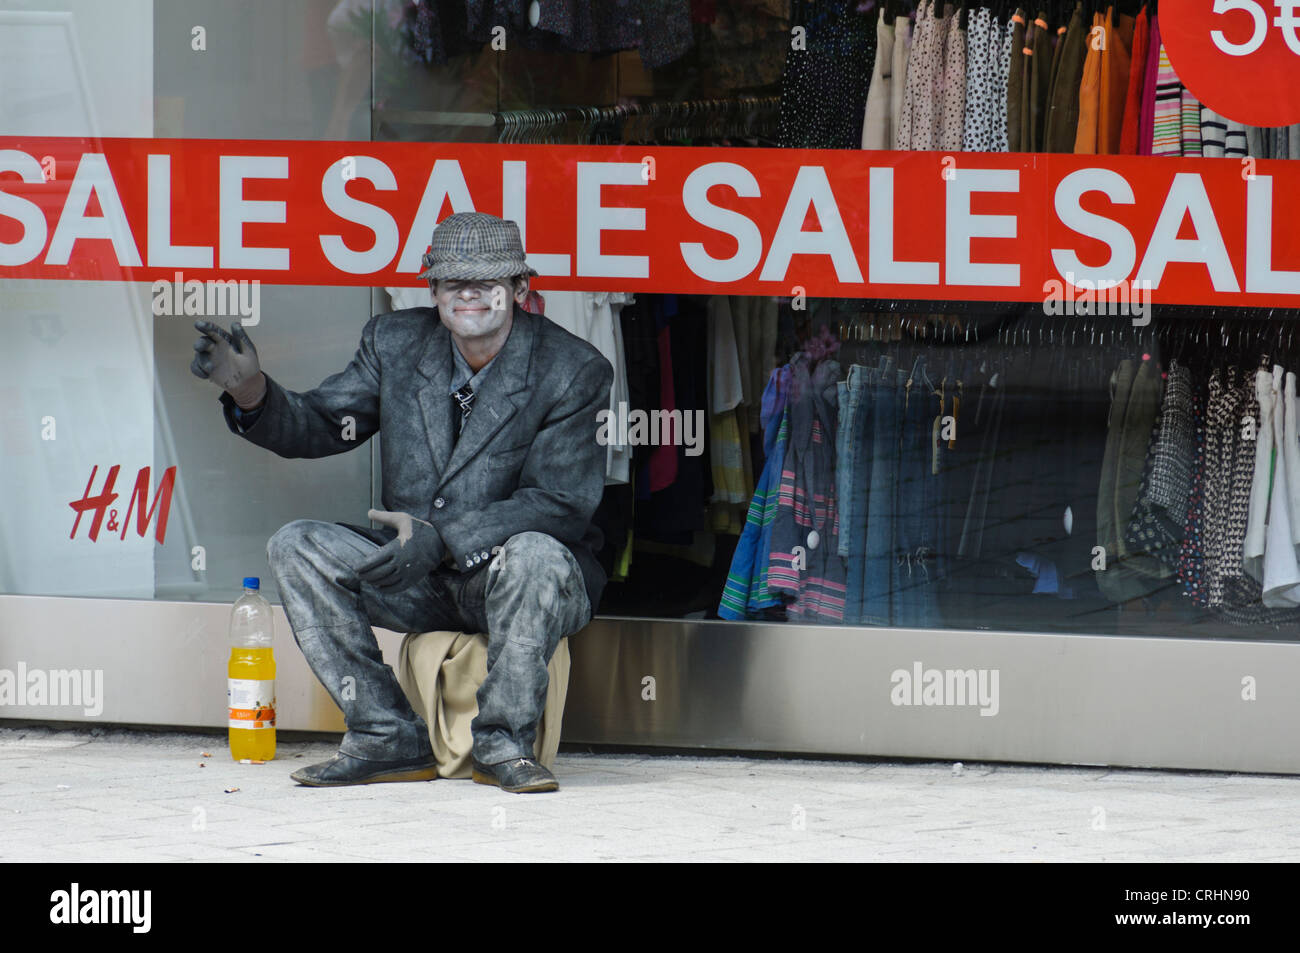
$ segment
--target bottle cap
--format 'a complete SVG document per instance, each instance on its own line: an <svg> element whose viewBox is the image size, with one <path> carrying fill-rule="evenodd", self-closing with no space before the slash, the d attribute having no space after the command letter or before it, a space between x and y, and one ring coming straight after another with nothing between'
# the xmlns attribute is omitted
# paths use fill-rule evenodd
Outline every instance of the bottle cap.
<svg viewBox="0 0 1300 953"><path fill-rule="evenodd" d="M260 581L259 577L243 577L243 587L249 589L260 590Z"/></svg>

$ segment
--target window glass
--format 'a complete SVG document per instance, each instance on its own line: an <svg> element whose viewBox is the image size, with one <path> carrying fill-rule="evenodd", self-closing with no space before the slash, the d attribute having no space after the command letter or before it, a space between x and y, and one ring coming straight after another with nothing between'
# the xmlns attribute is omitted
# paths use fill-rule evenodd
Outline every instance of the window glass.
<svg viewBox="0 0 1300 953"><path fill-rule="evenodd" d="M607 446L602 558L611 579L599 611L611 615L852 625L1292 639L1300 600L1300 460L1288 373L1300 370L1291 312L1155 307L1148 325L1121 316L1063 317L1042 305L690 294L609 287L559 291L540 278L527 305L600 348L617 370L605 419L593 422ZM449 0L199 1L0 1L0 127L9 135L527 144L643 144L746 148L1118 152L1130 129L1100 100L1072 130L1052 126L1056 88L1009 86L1012 23L998 10L970 10L961 28L989 37L959 71L929 4L919 13L908 62L906 20L870 5L742 0L546 4ZM277 598L266 568L265 542L280 525L301 518L361 523L380 486L375 442L327 459L285 461L229 432L213 385L191 375L195 317L157 315L151 285L108 280L6 280L0 288L9 346L0 350L2 491L24 505L6 509L0 541L0 592L25 594L228 600L252 574ZM263 285L250 334L266 372L288 389L305 392L348 364L371 314L431 304L428 288L414 281L400 289ZM1202 112L1204 137L1185 121L1179 142L1156 143L1165 155L1295 157L1284 130L1256 131ZM951 66L930 109L905 97L906 63ZM1143 33L1122 15L1115 36L1136 46ZM1024 42L1049 44L1058 24Z"/></svg>

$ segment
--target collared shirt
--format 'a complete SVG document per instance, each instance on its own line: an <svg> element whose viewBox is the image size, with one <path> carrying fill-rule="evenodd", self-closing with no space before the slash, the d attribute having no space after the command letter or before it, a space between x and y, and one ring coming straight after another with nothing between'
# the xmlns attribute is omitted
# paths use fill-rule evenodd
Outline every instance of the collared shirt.
<svg viewBox="0 0 1300 953"><path fill-rule="evenodd" d="M467 383L471 385L472 390L477 394L496 359L496 355L475 373L472 369L452 339L451 346L453 361L453 369L448 394L453 395Z"/></svg>
<svg viewBox="0 0 1300 953"><path fill-rule="evenodd" d="M469 365L453 339L451 343L451 347L453 358L453 369L448 392L454 402L456 392L468 384L476 396L496 359L496 355L475 373ZM456 418L458 422L458 428L462 427L466 418L458 414Z"/></svg>

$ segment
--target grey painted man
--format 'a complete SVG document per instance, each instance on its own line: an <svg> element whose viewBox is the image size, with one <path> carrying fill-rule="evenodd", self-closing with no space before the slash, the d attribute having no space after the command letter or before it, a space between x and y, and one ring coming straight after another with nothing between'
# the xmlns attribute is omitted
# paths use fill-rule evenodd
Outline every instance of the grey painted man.
<svg viewBox="0 0 1300 953"><path fill-rule="evenodd" d="M548 663L559 641L588 623L606 579L595 557L601 534L590 522L603 492L605 452L597 441L597 411L606 407L614 370L598 350L545 318L522 310L531 278L515 223L481 213L458 213L438 224L423 262L436 308L412 308L371 317L350 365L308 392L292 392L261 371L253 343L238 322L228 331L201 320L192 372L217 384L228 429L283 457L318 457L352 450L381 431L382 509L368 512L378 529L307 519L291 521L270 537L267 556L297 642L317 677L344 713L348 730L334 759L296 771L292 778L311 787L431 779L437 774L425 722L409 705L370 628L373 624L398 631L453 629L488 633L488 675L477 695L479 712L473 723L473 779L515 792L556 790L555 777L534 759L534 743L548 688Z"/></svg>

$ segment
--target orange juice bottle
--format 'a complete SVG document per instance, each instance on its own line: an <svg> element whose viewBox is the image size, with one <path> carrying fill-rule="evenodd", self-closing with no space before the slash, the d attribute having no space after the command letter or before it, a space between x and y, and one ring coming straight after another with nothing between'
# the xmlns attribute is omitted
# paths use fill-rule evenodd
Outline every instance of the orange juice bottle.
<svg viewBox="0 0 1300 953"><path fill-rule="evenodd" d="M272 652L273 620L271 605L260 594L259 577L244 577L244 594L234 603L230 625L231 654L228 669L228 720L230 752L234 760L270 761L275 755L275 664Z"/></svg>

